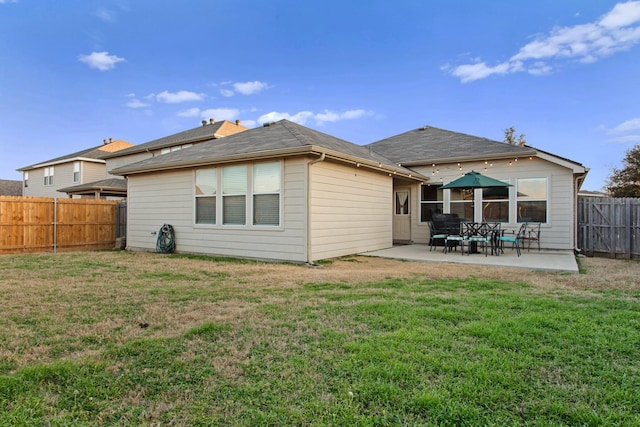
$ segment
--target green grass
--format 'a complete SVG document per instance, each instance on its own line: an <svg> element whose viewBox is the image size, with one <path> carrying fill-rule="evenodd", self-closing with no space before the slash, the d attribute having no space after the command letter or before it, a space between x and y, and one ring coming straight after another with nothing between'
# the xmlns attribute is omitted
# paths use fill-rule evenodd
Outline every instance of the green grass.
<svg viewBox="0 0 640 427"><path fill-rule="evenodd" d="M178 258L190 263L185 271L127 265L131 256L124 254L109 260L121 263L112 278L120 282L103 295L91 284L74 283L75 294L47 290L54 300L67 305L64 318L44 309L6 318L0 314L0 324L31 334L22 345L58 348L46 363L24 362L0 355L0 425L253 425L268 426L333 425L366 426L447 425L463 426L496 425L564 426L640 425L640 289L584 291L566 288L539 289L531 285L478 278L435 280L420 276L361 283L314 281L262 290L260 280L247 285L245 276L208 270L198 262L220 267L227 261L195 258ZM113 318L137 321L157 302L199 317L187 328L168 328L159 321L142 330L115 322L111 328L76 338L64 330ZM47 268L72 270L74 275L87 280L98 270L107 275L109 263L88 259L79 264L78 256L60 255ZM18 260L0 257L0 267L22 269L34 263L25 255ZM233 302L242 310L221 316ZM131 299L115 300L118 288ZM0 339L0 343L13 348L10 337ZM32 276L37 279L43 274L34 270Z"/></svg>

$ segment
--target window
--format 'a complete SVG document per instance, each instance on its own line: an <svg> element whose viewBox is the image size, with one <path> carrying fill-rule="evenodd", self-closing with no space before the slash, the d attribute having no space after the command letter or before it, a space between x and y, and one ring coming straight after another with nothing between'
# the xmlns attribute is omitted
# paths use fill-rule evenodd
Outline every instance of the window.
<svg viewBox="0 0 640 427"><path fill-rule="evenodd" d="M426 222L431 221L433 213L443 213L443 193L441 185L434 185L428 184L421 186L421 208L420 217L421 222Z"/></svg>
<svg viewBox="0 0 640 427"><path fill-rule="evenodd" d="M483 221L494 222L509 222L509 187L495 187L493 188L484 188L482 191Z"/></svg>
<svg viewBox="0 0 640 427"><path fill-rule="evenodd" d="M474 195L474 189L450 189L450 213L459 215L457 216L464 220L468 220L473 221L474 217L473 207Z"/></svg>
<svg viewBox="0 0 640 427"><path fill-rule="evenodd" d="M409 191L395 191L395 215L409 215Z"/></svg>
<svg viewBox="0 0 640 427"><path fill-rule="evenodd" d="M536 222L547 223L547 178L523 178L517 180L517 222Z"/></svg>
<svg viewBox="0 0 640 427"><path fill-rule="evenodd" d="M54 184L54 167L46 167L44 170L44 184L45 186L49 186Z"/></svg>
<svg viewBox="0 0 640 427"><path fill-rule="evenodd" d="M75 183L79 183L80 181L80 162L74 162L73 178L73 182Z"/></svg>
<svg viewBox="0 0 640 427"><path fill-rule="evenodd" d="M253 225L267 225L276 226L280 225L280 202L281 180L280 162L265 163L255 164L253 168Z"/></svg>
<svg viewBox="0 0 640 427"><path fill-rule="evenodd" d="M213 168L205 169L196 170L195 177L195 182L196 186L195 190L196 204L195 208L196 212L195 224L216 224L217 169Z"/></svg>
<svg viewBox="0 0 640 427"><path fill-rule="evenodd" d="M222 179L222 223L226 225L246 225L246 204L247 182L247 168L244 164L237 166L231 166L223 168Z"/></svg>
<svg viewBox="0 0 640 427"><path fill-rule="evenodd" d="M192 145L190 142L189 144L185 144L161 149L160 155L161 154L166 154L171 152L178 151L185 148L191 147Z"/></svg>
<svg viewBox="0 0 640 427"><path fill-rule="evenodd" d="M26 188L28 187L29 177L29 172L24 172L23 176L24 186Z"/></svg>

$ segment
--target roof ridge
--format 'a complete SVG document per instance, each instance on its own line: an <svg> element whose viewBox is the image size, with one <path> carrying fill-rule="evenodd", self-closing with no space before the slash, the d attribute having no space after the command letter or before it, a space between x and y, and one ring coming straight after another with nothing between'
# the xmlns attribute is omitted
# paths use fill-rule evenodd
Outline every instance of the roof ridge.
<svg viewBox="0 0 640 427"><path fill-rule="evenodd" d="M289 125L294 123L286 119L282 119L280 122L284 128L288 130L296 139L302 143L302 145L313 145L309 138L305 135L300 132L300 131Z"/></svg>

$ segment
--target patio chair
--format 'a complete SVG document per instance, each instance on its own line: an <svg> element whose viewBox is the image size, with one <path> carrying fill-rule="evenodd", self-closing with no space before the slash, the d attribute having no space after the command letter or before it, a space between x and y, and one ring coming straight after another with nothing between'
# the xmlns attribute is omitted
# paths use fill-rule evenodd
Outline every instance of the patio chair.
<svg viewBox="0 0 640 427"><path fill-rule="evenodd" d="M437 230L433 222L434 221L429 221L430 236L429 241L429 250L432 251L434 246L438 246L438 242L442 243L443 246L446 245L447 231L445 230Z"/></svg>
<svg viewBox="0 0 640 427"><path fill-rule="evenodd" d="M526 230L523 234L521 238L522 240L527 242L527 250L530 251L532 241L537 243L538 251L540 251L540 241L541 227L541 223L537 223L532 225L527 223L526 226Z"/></svg>
<svg viewBox="0 0 640 427"><path fill-rule="evenodd" d="M468 241L468 252L471 253L472 247L476 249L480 246L482 246L486 257L488 254L488 248L491 247L492 255L494 254L494 240L496 231L499 230L500 223L493 224L483 223L466 223L466 229L465 233Z"/></svg>
<svg viewBox="0 0 640 427"><path fill-rule="evenodd" d="M464 233L464 223L457 222L449 224L448 231L445 243L445 247L444 252L450 252L460 246L462 254L464 254L464 246L468 237Z"/></svg>
<svg viewBox="0 0 640 427"><path fill-rule="evenodd" d="M511 243L513 248L515 248L519 258L521 256L521 252L520 243L525 232L527 226L525 222L520 226L519 230L511 235L504 235L504 231L497 235L497 242L500 246L496 249L504 253L504 243Z"/></svg>

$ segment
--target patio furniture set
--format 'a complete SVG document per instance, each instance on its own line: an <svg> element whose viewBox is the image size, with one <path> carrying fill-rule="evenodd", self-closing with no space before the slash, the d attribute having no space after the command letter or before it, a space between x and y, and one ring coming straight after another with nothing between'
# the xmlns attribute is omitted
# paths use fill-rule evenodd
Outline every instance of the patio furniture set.
<svg viewBox="0 0 640 427"><path fill-rule="evenodd" d="M504 244L511 244L512 248L516 250L518 256L521 256L521 249L525 243L530 251L532 241L536 243L540 251L540 224L522 223L517 231L502 229L500 222L468 222L460 219L454 214L434 214L429 224L431 233L429 243L430 251L437 246L443 245L443 252L450 252L460 247L462 255L483 252L487 256L489 252L493 255L499 255L504 252Z"/></svg>

